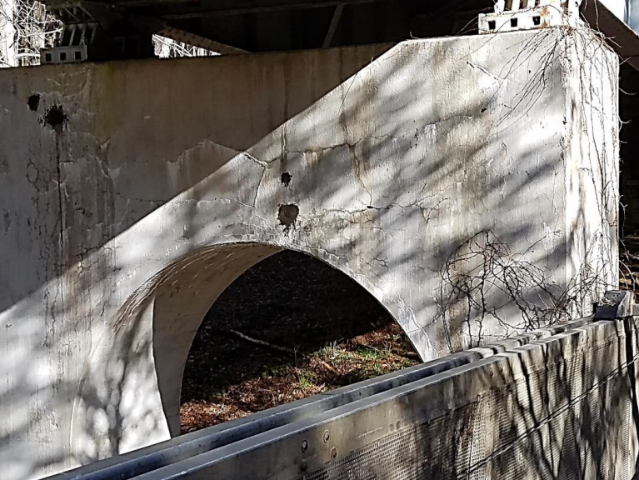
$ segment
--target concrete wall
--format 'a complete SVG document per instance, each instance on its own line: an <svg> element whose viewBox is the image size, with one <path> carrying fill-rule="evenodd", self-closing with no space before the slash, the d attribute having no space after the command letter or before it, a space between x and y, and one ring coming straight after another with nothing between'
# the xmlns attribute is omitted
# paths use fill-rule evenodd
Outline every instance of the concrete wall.
<svg viewBox="0 0 639 480"><path fill-rule="evenodd" d="M617 59L587 33L547 30L485 37L459 37L353 49L179 61L157 61L49 67L0 71L0 220L0 385L0 459L6 479L31 478L159 441L177 432L181 376L190 345L203 316L219 294L249 266L284 248L308 253L349 275L371 292L395 317L425 359L568 317L616 282L617 117Z"/></svg>

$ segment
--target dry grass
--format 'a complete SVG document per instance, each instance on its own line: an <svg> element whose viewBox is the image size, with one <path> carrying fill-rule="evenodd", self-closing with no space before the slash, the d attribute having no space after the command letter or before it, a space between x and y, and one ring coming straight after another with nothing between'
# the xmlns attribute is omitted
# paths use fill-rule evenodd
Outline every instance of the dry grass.
<svg viewBox="0 0 639 480"><path fill-rule="evenodd" d="M181 406L181 418L182 432L186 433L238 418L276 406L328 391L339 387L399 370L419 363L419 359L398 325L390 324L380 329L354 338L348 341L324 347L293 362L279 366L269 366L264 368L260 375L240 382L212 395L208 401L201 400L189 401Z"/></svg>

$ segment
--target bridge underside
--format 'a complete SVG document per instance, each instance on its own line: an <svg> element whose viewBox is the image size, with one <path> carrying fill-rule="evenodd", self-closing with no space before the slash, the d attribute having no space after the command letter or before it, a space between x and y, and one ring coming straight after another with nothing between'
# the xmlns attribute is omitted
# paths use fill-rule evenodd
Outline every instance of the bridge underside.
<svg viewBox="0 0 639 480"><path fill-rule="evenodd" d="M34 478L154 443L176 434L182 372L194 333L214 300L242 272L278 250L289 249L310 254L357 280L394 316L425 360L562 320L583 311L609 287L617 284L618 60L589 31L550 29L536 32L414 41L398 44L281 54L231 56L209 59L70 65L0 71L0 203L4 227L0 232L0 335L2 397L0 401L0 462L6 479Z"/></svg>
<svg viewBox="0 0 639 480"><path fill-rule="evenodd" d="M157 34L223 54L240 54L275 51L286 51L396 42L411 38L428 38L476 34L478 30L478 16L494 10L494 0L451 0L444 2L426 2L418 0L113 0L44 0L48 10L62 20L66 27L58 43L59 48L44 52L41 57L42 63L70 63L89 60L94 61L153 57L152 35ZM580 15L591 27L610 39L609 45L630 65L639 69L639 38L637 28L636 0L572 0L581 4ZM526 8L540 2L506 2L509 8Z"/></svg>
<svg viewBox="0 0 639 480"><path fill-rule="evenodd" d="M146 54L143 48L138 52L129 52L130 56L152 55L150 34L158 33L227 54L324 48L400 41L404 39L477 33L477 14L493 9L493 0L459 0L442 3L411 0L243 0L187 1L143 0L91 1L45 0L46 6L68 25L79 24L95 28L99 37L120 37L125 41L132 41L136 36L147 45Z"/></svg>

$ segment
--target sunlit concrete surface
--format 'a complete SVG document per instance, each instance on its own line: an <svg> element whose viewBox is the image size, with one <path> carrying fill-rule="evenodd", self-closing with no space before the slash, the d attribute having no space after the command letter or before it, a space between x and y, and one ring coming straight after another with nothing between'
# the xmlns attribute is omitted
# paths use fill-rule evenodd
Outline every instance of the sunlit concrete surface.
<svg viewBox="0 0 639 480"><path fill-rule="evenodd" d="M635 5L635 0L599 0L601 4L602 4L614 14L618 18L622 21L628 23L628 18L631 11L636 9ZM636 27L631 24L631 27Z"/></svg>
<svg viewBox="0 0 639 480"><path fill-rule="evenodd" d="M346 273L373 294L399 322L425 360L559 318L537 315L555 309L582 310L606 288L617 286L617 179L618 175L617 58L589 33L552 30L491 36L417 40L394 45L209 59L71 65L0 71L0 357L0 465L7 480L33 478L153 443L178 433L180 380L191 342L206 311L224 289L246 269L282 248L305 252ZM499 286L500 273L465 296L462 287L487 257L518 268L518 275L530 274L521 293ZM496 251L495 255L476 254L477 249Z"/></svg>

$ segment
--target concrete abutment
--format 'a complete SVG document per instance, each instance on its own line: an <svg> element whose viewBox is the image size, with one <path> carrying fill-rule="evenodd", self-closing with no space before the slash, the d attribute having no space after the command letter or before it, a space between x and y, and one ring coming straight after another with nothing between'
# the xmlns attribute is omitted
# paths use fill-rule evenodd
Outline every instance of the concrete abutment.
<svg viewBox="0 0 639 480"><path fill-rule="evenodd" d="M536 32L412 41L394 45L210 59L67 65L0 71L0 205L3 221L0 231L0 347L5 363L1 366L0 429L0 461L10 479L33 478L166 439L176 430L182 372L192 337L212 302L240 274L260 260L285 248L307 253L350 276L370 292L394 316L425 360L528 328L537 328L587 309L591 301L618 282L616 245L618 180L617 58L588 31L549 29Z"/></svg>

